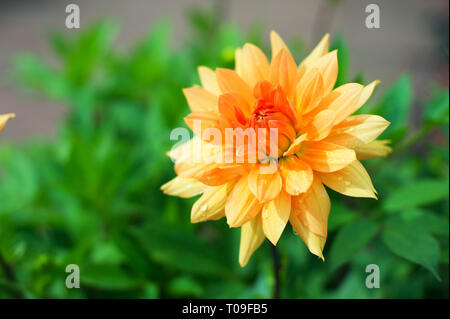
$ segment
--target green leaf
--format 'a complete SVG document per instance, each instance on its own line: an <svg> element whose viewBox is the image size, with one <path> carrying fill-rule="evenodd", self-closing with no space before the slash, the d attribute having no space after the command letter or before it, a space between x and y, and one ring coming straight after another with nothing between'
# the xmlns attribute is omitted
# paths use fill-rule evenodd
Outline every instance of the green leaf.
<svg viewBox="0 0 450 319"><path fill-rule="evenodd" d="M193 273L205 276L225 276L229 274L229 271L225 264L224 258L215 248L215 247L204 242L195 235L176 225L161 223L162 222L149 224L141 231L136 232L137 237L140 239L143 245L147 250L150 257L156 262L168 268L176 269Z"/></svg>
<svg viewBox="0 0 450 319"><path fill-rule="evenodd" d="M81 286L85 285L104 290L113 291L130 290L135 289L141 286L141 281L137 278L128 275L120 268L109 265L90 265L85 267L80 267L80 272Z"/></svg>
<svg viewBox="0 0 450 319"><path fill-rule="evenodd" d="M333 213L329 215L328 224L328 231L332 231L343 225L347 224L356 219L358 216L357 212L354 211L350 209L346 206L340 203L341 202L335 202L337 203L333 203Z"/></svg>
<svg viewBox="0 0 450 319"><path fill-rule="evenodd" d="M424 116L426 124L431 125L444 125L449 123L449 93L448 89L441 88L439 89L435 89L430 100L426 103L426 107Z"/></svg>
<svg viewBox="0 0 450 319"><path fill-rule="evenodd" d="M410 261L421 265L427 269L440 281L440 278L437 269L437 264L440 254L439 244L435 239L426 233L422 232L418 232L414 227L406 227L400 224L398 225L391 225L382 233L382 240L389 249L396 254Z"/></svg>
<svg viewBox="0 0 450 319"><path fill-rule="evenodd" d="M376 107L371 113L375 113L382 116L387 120L391 122L390 126L386 130L383 134L384 138L392 139L394 143L399 140L406 132L409 124L409 116L412 103L412 82L409 74L402 74L381 98Z"/></svg>
<svg viewBox="0 0 450 319"><path fill-rule="evenodd" d="M448 180L443 181L434 179L429 179L425 180L418 180L414 182L398 188L389 195L384 202L383 208L388 211L397 211L399 210L417 207L429 204L448 198L449 192L449 187Z"/></svg>
<svg viewBox="0 0 450 319"><path fill-rule="evenodd" d="M190 277L182 276L184 277L178 277L172 280L169 284L168 291L175 297L200 297L203 293L203 289L201 285L197 281Z"/></svg>
<svg viewBox="0 0 450 319"><path fill-rule="evenodd" d="M449 235L449 224L448 220L438 216L433 212L420 209L409 209L398 213L394 214L386 221L387 225L402 225L409 228L414 229L419 232L425 232L431 234L447 236Z"/></svg>
<svg viewBox="0 0 450 319"><path fill-rule="evenodd" d="M374 236L376 233L378 228L377 224L370 220L360 219L348 224L341 229L336 236L333 242L330 253L330 258L333 269L349 261L356 254L363 249Z"/></svg>
<svg viewBox="0 0 450 319"><path fill-rule="evenodd" d="M71 88L63 76L59 71L55 70L49 65L36 56L26 53L15 56L13 64L13 79L24 87L26 91L31 92L35 91L35 90L49 98L58 100L68 98Z"/></svg>
<svg viewBox="0 0 450 319"><path fill-rule="evenodd" d="M148 277L157 271L153 268L155 268L150 262L143 247L131 236L130 236L124 232L120 233L114 234L114 240L116 244L123 254L131 261L130 268L135 272L137 276Z"/></svg>

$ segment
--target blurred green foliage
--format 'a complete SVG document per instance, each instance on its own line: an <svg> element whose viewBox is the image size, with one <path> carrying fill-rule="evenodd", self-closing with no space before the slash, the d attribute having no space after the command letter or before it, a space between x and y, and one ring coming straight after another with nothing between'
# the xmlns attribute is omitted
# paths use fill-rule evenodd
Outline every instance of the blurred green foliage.
<svg viewBox="0 0 450 319"><path fill-rule="evenodd" d="M164 196L158 188L174 176L172 161L164 155L174 143L169 140L170 129L183 125L183 117L190 112L180 89L199 82L196 70L197 65L234 67L234 49L249 40L268 51L262 27L255 25L246 36L233 26L218 24L213 14L197 10L189 13L192 28L187 41L172 48L171 23L162 21L153 26L150 33L127 52L118 52L113 45L118 26L109 22L101 23L70 37L51 33L50 43L59 61L55 66L32 54L17 55L12 73L16 82L28 92L58 101L67 108L67 114L55 140L0 144L0 297L58 298L115 297L141 298L188 297L225 298L271 298L273 286L272 263L267 240L255 254L247 267L241 269L238 264L239 230L229 229L224 221L190 224L189 217L192 201ZM329 220L329 238L324 252L326 263L309 253L302 241L288 226L279 243L282 267L282 298L407 298L448 297L449 281L449 190L448 185L449 167L448 132L449 103L448 88L430 87L430 99L421 106L423 122L417 130L410 127L414 95L410 76L406 72L378 98L373 99L360 111L380 114L393 123L381 138L390 138L395 149L391 157L364 162L380 195L378 200L349 198L331 191L332 209ZM362 81L362 75L350 78L348 49L342 37L337 37L332 47L339 49L340 74L338 82ZM65 288L65 266L78 263L81 270L81 289ZM365 288L367 264L378 264L381 272L380 289ZM294 50L297 60L305 56L301 39L295 39Z"/></svg>

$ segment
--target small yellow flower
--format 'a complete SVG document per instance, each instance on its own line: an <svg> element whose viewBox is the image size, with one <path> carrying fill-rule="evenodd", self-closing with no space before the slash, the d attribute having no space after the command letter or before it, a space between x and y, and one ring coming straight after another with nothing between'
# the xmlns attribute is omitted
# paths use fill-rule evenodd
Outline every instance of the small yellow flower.
<svg viewBox="0 0 450 319"><path fill-rule="evenodd" d="M391 151L384 141L374 141L388 126L389 122L377 115L353 115L370 97L378 81L365 86L355 83L350 83L334 88L338 72L337 51L329 52L329 34L325 35L308 57L297 66L288 48L278 34L271 31L272 58L270 63L263 52L257 47L248 43L235 51L236 65L235 70L198 67L202 87L196 86L183 90L192 113L184 119L197 136L168 154L175 160L175 170L178 176L161 187L164 193L181 197L188 197L203 194L192 207L191 222L195 223L226 217L229 227L241 227L241 238L239 260L240 266L245 266L253 253L262 243L266 237L276 245L288 221L303 240L311 252L324 260L322 252L327 236L327 222L330 209L330 200L324 185L347 196L376 198L376 193L369 176L359 160L387 155ZM248 161L252 154L248 149L255 144L249 137L238 142L238 136L250 128L256 132L256 147L257 162ZM226 135L228 129L234 130L236 139L231 142L221 137L212 139L211 134L203 134L210 129ZM261 172L275 159L277 164L276 169L270 173ZM273 128L276 133L275 153L268 150L274 145L269 137ZM231 162L224 160L223 152L235 151Z"/></svg>
<svg viewBox="0 0 450 319"><path fill-rule="evenodd" d="M2 131L7 122L10 118L14 118L15 116L15 114L11 113L7 114L0 114L0 131Z"/></svg>

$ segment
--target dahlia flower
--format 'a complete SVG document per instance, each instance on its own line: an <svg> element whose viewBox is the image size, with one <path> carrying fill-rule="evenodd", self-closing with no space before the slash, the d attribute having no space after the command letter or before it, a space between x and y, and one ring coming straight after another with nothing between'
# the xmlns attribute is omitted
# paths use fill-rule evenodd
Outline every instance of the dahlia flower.
<svg viewBox="0 0 450 319"><path fill-rule="evenodd" d="M185 198L202 194L192 207L191 222L196 223L226 217L229 227L241 227L239 262L244 267L253 253L266 238L275 246L289 221L296 233L302 238L309 250L323 260L323 250L327 236L327 222L331 205L325 186L347 196L376 198L376 191L367 172L359 160L385 156L391 151L386 142L374 140L388 127L389 122L377 115L352 115L369 99L378 81L373 82L366 86L356 83L349 83L335 88L338 71L337 51L329 51L329 34L325 35L309 55L297 66L288 48L279 35L272 31L270 36L272 55L270 63L262 50L249 42L235 52L235 70L219 68L214 71L204 66L197 68L202 85L184 89L184 94L192 112L184 120L196 135L190 141L170 151L168 155L174 160L177 176L161 187L164 193ZM232 140L224 138L230 130L234 134ZM276 168L269 172L262 170L274 164ZM231 160L225 158L231 152Z"/></svg>
<svg viewBox="0 0 450 319"><path fill-rule="evenodd" d="M15 114L10 113L8 114L0 114L0 130L1 132L9 119L15 117Z"/></svg>

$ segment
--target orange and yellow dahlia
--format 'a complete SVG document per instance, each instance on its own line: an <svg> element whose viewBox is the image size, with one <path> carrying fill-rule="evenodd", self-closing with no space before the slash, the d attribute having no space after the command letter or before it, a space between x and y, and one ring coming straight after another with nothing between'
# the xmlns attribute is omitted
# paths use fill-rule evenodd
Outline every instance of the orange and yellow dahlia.
<svg viewBox="0 0 450 319"><path fill-rule="evenodd" d="M388 155L390 151L386 141L374 141L388 126L389 122L377 115L353 115L370 97L378 81L365 86L355 83L350 83L334 88L338 73L337 51L329 51L329 34L325 35L309 55L298 67L288 48L278 34L272 31L271 36L272 57L271 63L259 48L249 43L236 50L236 70L218 68L214 71L202 66L198 69L202 86L196 86L183 90L192 113L185 118L186 123L195 132L195 137L168 153L175 162L175 170L178 176L161 187L164 193L181 197L190 197L202 194L192 207L191 219L193 223L219 219L225 216L230 227L241 227L241 238L239 260L240 266L245 266L253 253L267 237L272 244L276 245L288 221L303 240L311 252L324 260L322 253L327 236L327 222L330 209L330 200L324 185L347 196L376 198L376 193L369 176L359 160ZM263 170L274 162L278 165L269 173ZM229 130L233 131L232 140L225 138ZM231 162L224 157L232 151ZM256 156L258 161L250 161L251 156ZM247 132L253 128L254 136Z"/></svg>
<svg viewBox="0 0 450 319"><path fill-rule="evenodd" d="M15 114L11 113L7 114L0 114L0 130L1 132L9 119L15 117Z"/></svg>

